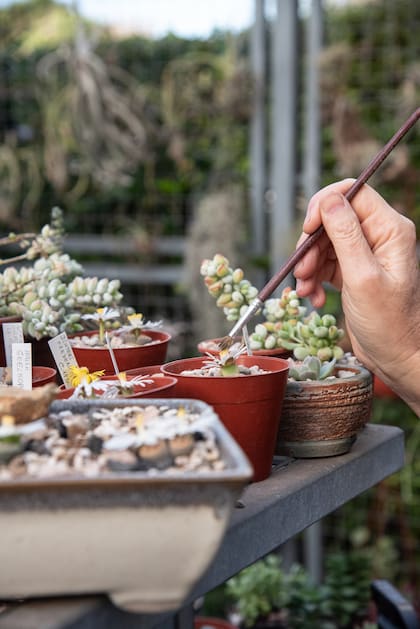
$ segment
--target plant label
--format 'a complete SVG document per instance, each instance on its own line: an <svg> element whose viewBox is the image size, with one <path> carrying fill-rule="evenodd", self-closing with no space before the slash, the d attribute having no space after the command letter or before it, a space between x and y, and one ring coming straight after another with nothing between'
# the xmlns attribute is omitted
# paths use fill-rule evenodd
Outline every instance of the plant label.
<svg viewBox="0 0 420 629"><path fill-rule="evenodd" d="M12 386L28 390L32 390L32 347L31 343L12 343Z"/></svg>
<svg viewBox="0 0 420 629"><path fill-rule="evenodd" d="M6 362L6 366L12 366L12 343L24 343L24 338L22 324L21 322L13 322L9 323L2 323L3 333L5 354Z"/></svg>
<svg viewBox="0 0 420 629"><path fill-rule="evenodd" d="M54 359L61 377L66 387L72 387L69 377L69 368L72 366L78 366L78 363L66 333L62 332L48 341Z"/></svg>

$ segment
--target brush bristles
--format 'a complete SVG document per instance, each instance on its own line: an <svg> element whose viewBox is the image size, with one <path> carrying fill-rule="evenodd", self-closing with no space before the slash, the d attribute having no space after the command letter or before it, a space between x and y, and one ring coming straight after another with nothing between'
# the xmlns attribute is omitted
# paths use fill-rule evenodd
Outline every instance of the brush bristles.
<svg viewBox="0 0 420 629"><path fill-rule="evenodd" d="M219 350L222 351L229 349L233 343L233 337L229 336L226 336L220 341L219 346Z"/></svg>

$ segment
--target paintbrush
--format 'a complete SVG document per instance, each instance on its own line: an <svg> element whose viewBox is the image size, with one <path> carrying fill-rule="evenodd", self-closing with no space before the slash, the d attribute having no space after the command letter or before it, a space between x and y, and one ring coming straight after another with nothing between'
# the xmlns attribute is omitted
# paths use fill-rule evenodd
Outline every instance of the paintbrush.
<svg viewBox="0 0 420 629"><path fill-rule="evenodd" d="M302 243L286 261L279 270L267 283L261 290L245 312L239 319L233 327L227 336L222 339L219 345L221 350L228 348L232 343L234 337L238 335L250 320L261 308L264 302L274 291L306 253L318 240L325 231L322 225ZM382 148L358 177L344 196L350 202L361 188L376 171L385 159L399 142L414 125L418 120L420 116L420 108L417 108L414 112L391 138Z"/></svg>

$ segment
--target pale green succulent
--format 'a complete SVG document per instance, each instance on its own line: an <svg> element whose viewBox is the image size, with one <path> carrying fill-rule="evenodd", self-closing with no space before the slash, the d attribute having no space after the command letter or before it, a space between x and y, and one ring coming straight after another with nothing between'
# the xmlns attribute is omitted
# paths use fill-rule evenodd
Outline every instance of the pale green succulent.
<svg viewBox="0 0 420 629"><path fill-rule="evenodd" d="M80 331L85 327L80 323L83 314L95 311L98 307L117 306L123 298L119 280L98 279L97 277L82 277L83 267L68 255L62 252L63 220L62 211L56 207L52 211L51 224L44 225L38 234L28 234L23 237L11 234L0 242L4 244L17 243L26 251L10 260L1 260L0 264L26 260L31 263L17 267L8 265L0 275L0 316L21 316L24 335L38 340L44 337L53 337L64 331L70 333Z"/></svg>
<svg viewBox="0 0 420 629"><path fill-rule="evenodd" d="M336 362L335 358L329 361L322 361L316 356L310 356L308 355L301 361L296 362L289 358L289 367L288 378L298 381L314 380L323 380L333 375Z"/></svg>
<svg viewBox="0 0 420 629"><path fill-rule="evenodd" d="M279 331L282 347L293 351L294 357L301 361L308 356L316 356L322 361L327 361L334 358L338 360L344 355L344 351L338 344L342 339L344 335L344 331L336 326L336 318L330 314L321 315L313 310L307 317L300 321L288 321L283 323L282 327Z"/></svg>
<svg viewBox="0 0 420 629"><path fill-rule="evenodd" d="M222 309L228 322L235 322L241 317L258 294L258 289L254 286L244 276L244 271L240 268L233 269L226 257L217 253L213 258L203 260L200 270L210 295L216 299L216 305ZM254 330L250 335L250 346L252 350L282 348L282 340L278 333L283 321L300 320L306 312L306 307L302 306L296 292L289 287L283 290L281 297L268 299L264 304L262 314L264 321L256 326Z"/></svg>
<svg viewBox="0 0 420 629"><path fill-rule="evenodd" d="M344 353L339 344L344 335L344 331L338 328L335 317L329 314L321 315L314 311L307 315L307 308L303 306L295 290L290 287L286 287L279 298L266 299L261 314L264 320L257 324L248 339L252 351L282 348L292 350L296 359L302 360L307 356L317 356L323 361L328 361L333 358L340 359ZM233 269L225 256L217 254L211 259L205 259L202 263L200 271L209 292L216 300L216 305L222 309L228 321L237 321L258 294L258 290L246 279L241 268Z"/></svg>

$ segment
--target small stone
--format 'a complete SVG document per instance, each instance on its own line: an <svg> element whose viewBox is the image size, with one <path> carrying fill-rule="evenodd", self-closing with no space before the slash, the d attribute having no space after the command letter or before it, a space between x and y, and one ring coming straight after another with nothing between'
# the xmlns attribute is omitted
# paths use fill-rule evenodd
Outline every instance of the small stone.
<svg viewBox="0 0 420 629"><path fill-rule="evenodd" d="M50 404L55 398L58 391L57 385L50 383L41 387L37 387L29 391L14 386L0 387L0 415L13 415L16 424L28 423L47 415Z"/></svg>
<svg viewBox="0 0 420 629"><path fill-rule="evenodd" d="M63 422L66 428L67 438L72 441L77 437L81 435L85 435L88 429L88 423L85 418L79 416L75 416L77 417L67 419Z"/></svg>
<svg viewBox="0 0 420 629"><path fill-rule="evenodd" d="M138 448L138 457L151 467L155 467L158 469L164 469L172 463L172 458L167 444L163 439L154 444L144 444Z"/></svg>
<svg viewBox="0 0 420 629"><path fill-rule="evenodd" d="M138 469L139 463L137 458L133 452L129 451L115 451L107 456L107 466L110 470L115 471L134 471Z"/></svg>
<svg viewBox="0 0 420 629"><path fill-rule="evenodd" d="M186 455L190 454L194 447L194 437L190 434L186 434L184 435L178 435L169 440L169 449L173 457L174 456Z"/></svg>
<svg viewBox="0 0 420 629"><path fill-rule="evenodd" d="M102 439L94 434L92 434L88 437L87 442L87 446L93 454L100 454L102 450L103 443L103 439Z"/></svg>
<svg viewBox="0 0 420 629"><path fill-rule="evenodd" d="M41 455L45 455L50 453L47 447L46 446L45 441L38 439L30 439L25 445L25 450L28 451L34 452Z"/></svg>

